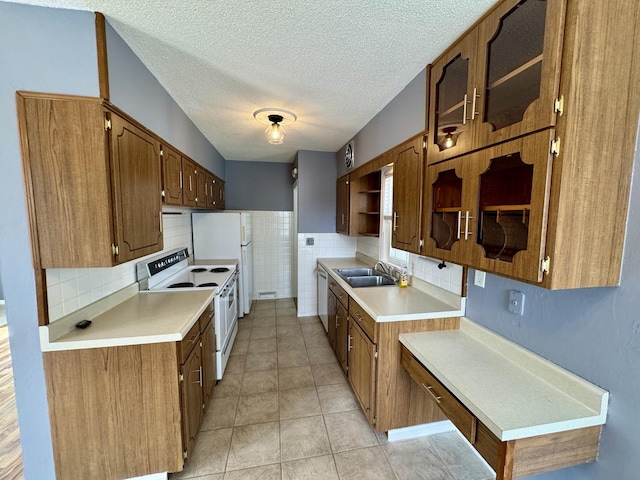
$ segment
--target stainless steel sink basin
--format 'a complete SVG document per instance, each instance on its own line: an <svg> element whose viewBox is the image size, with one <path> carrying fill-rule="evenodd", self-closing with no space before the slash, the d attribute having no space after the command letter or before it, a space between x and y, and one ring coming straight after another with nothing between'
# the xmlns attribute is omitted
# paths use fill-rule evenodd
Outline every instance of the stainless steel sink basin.
<svg viewBox="0 0 640 480"><path fill-rule="evenodd" d="M349 277L361 277L381 275L378 271L370 268L344 268L342 269L334 269L338 274L344 278Z"/></svg>
<svg viewBox="0 0 640 480"><path fill-rule="evenodd" d="M353 288L364 287L380 286L387 285L396 285L395 279L394 281L392 277L385 275L374 275L372 276L358 276L346 277L345 279Z"/></svg>

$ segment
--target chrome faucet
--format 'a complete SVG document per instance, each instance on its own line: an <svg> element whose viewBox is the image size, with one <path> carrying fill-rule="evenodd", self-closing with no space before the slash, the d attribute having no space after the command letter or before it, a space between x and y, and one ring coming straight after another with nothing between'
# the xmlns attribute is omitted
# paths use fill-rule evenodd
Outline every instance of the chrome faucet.
<svg viewBox="0 0 640 480"><path fill-rule="evenodd" d="M379 268L385 274L391 276L392 274L391 268L388 265L381 261L378 261L374 266L374 270L378 270L378 266Z"/></svg>

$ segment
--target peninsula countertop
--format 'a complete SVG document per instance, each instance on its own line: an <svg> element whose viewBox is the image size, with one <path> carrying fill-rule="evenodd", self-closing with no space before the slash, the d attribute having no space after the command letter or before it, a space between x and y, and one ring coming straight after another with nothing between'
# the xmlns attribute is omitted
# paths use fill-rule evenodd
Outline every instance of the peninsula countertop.
<svg viewBox="0 0 640 480"><path fill-rule="evenodd" d="M339 268L371 267L371 264L354 257L346 257L342 258L320 258L316 261L326 269L327 273L377 322L386 322L440 318L459 317L464 315L465 298L437 287L431 287L425 282L424 289L419 289L412 286L401 288L392 285L386 286L353 288L332 269Z"/></svg>
<svg viewBox="0 0 640 480"><path fill-rule="evenodd" d="M215 296L215 290L203 290L164 292L137 292L137 283L130 287L124 289L113 296L93 304L89 310L83 309L48 325L40 328L41 351L55 351L181 341ZM93 322L88 328L82 329L75 328L75 324L85 318Z"/></svg>

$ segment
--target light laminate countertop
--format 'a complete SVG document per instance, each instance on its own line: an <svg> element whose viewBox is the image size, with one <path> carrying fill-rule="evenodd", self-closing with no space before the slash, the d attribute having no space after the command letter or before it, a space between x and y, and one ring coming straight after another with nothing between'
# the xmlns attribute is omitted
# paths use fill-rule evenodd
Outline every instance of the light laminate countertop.
<svg viewBox="0 0 640 480"><path fill-rule="evenodd" d="M339 268L351 268L364 267L369 268L373 265L354 257L346 257L344 258L323 258L316 260L338 284L377 322L383 322L415 320L438 318L459 317L464 315L465 299L440 288L424 283L424 289L420 289L410 286L403 288L396 286L385 286L353 288L332 269Z"/></svg>
<svg viewBox="0 0 640 480"><path fill-rule="evenodd" d="M400 342L461 402L502 441L511 440L605 424L609 393L514 343L467 319L462 317L460 330L400 334Z"/></svg>
<svg viewBox="0 0 640 480"><path fill-rule="evenodd" d="M214 297L215 290L203 290L164 292L138 292L136 283L111 297L92 304L91 308L79 311L40 329L41 349L47 351L68 350L143 344L181 341ZM93 323L86 329L75 328L75 324L84 318L90 319Z"/></svg>

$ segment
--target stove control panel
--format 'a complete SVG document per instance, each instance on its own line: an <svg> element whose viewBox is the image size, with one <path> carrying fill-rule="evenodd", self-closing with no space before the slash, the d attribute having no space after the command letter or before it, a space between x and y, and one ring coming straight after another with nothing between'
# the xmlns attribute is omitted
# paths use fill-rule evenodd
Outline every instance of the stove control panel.
<svg viewBox="0 0 640 480"><path fill-rule="evenodd" d="M181 262L189 257L188 250L185 248L156 260L151 262L147 264L149 275L152 276L168 268L177 263Z"/></svg>

